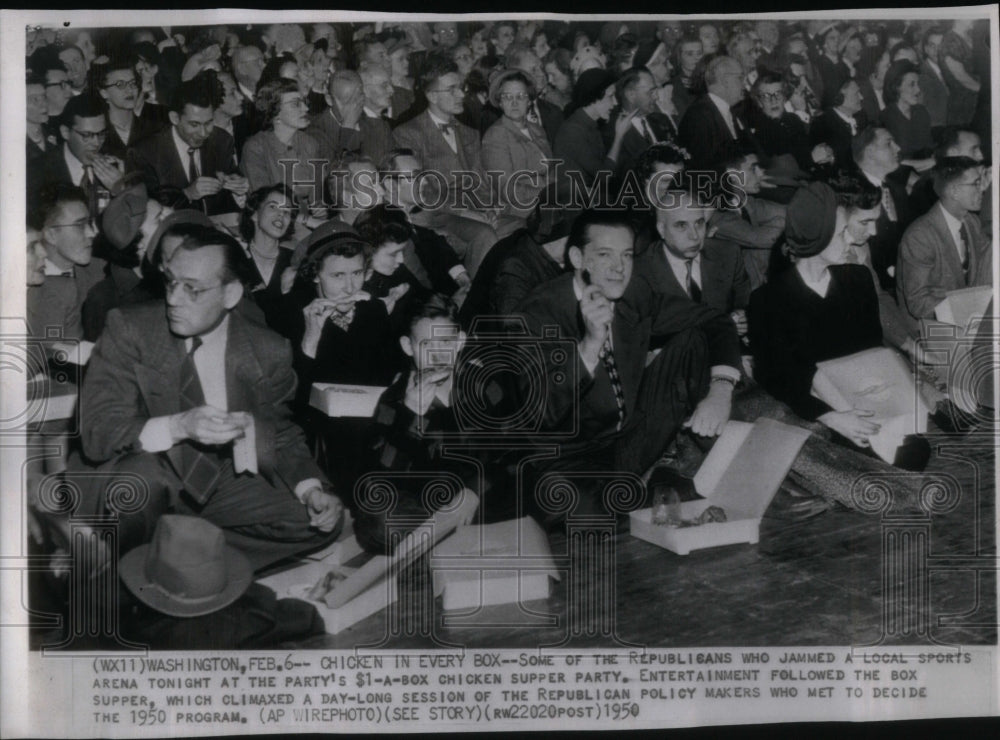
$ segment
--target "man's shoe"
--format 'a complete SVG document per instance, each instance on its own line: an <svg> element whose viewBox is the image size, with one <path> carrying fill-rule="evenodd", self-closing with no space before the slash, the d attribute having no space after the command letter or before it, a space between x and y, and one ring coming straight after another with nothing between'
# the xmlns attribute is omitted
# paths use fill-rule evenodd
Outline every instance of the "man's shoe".
<svg viewBox="0 0 1000 740"><path fill-rule="evenodd" d="M802 521L826 512L831 508L829 502L822 498L811 494L794 485L783 484L772 500L764 515L765 518L784 521Z"/></svg>

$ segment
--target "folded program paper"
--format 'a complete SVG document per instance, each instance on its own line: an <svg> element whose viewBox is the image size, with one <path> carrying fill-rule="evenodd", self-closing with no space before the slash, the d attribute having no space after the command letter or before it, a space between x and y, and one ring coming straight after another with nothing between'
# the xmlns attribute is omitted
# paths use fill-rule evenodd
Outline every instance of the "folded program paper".
<svg viewBox="0 0 1000 740"><path fill-rule="evenodd" d="M989 286L976 286L947 292L944 300L935 307L935 317L938 321L965 329L970 327L971 322L981 319L988 309L993 293L993 288Z"/></svg>

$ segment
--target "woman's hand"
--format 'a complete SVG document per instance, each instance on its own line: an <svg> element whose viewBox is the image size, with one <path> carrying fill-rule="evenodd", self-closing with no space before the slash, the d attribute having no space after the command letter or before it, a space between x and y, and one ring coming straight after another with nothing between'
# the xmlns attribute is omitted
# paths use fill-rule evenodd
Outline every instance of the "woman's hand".
<svg viewBox="0 0 1000 740"><path fill-rule="evenodd" d="M336 309L336 304L332 301L322 298L316 298L303 309L305 320L305 331L301 343L302 353L311 358L315 358L316 351L323 327L332 312Z"/></svg>
<svg viewBox="0 0 1000 740"><path fill-rule="evenodd" d="M879 432L881 426L868 419L874 415L872 411L861 409L854 409L843 412L829 412L818 417L819 421L860 447L870 447L869 437Z"/></svg>

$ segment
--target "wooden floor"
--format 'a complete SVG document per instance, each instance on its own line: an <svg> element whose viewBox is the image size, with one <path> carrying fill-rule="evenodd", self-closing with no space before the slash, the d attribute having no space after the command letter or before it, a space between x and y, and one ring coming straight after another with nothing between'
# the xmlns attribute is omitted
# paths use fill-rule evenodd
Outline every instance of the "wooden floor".
<svg viewBox="0 0 1000 740"><path fill-rule="evenodd" d="M935 451L928 469L952 476L961 493L943 504L954 507L946 513L900 519L892 514L877 515L837 508L805 522L791 524L765 518L759 544L727 546L679 556L620 531L612 536L614 565L585 559L575 576L568 573L555 584L550 599L526 604L538 614L527 614L511 606L483 608L473 619L474 626L445 625L439 600L430 601L425 571L401 579L402 601L341 633L311 640L299 646L338 648L364 646L412 648L450 645L468 647L531 647L560 644L587 646L643 645L656 647L911 644L995 644L997 640L995 535L994 448L991 437L937 437L932 439ZM904 528L929 535L908 542L927 547L921 566L904 578L884 571L883 548ZM923 577L929 591L928 607L909 608L907 596ZM549 536L555 556L566 555L567 536L560 531ZM609 605L601 609L602 593Z"/></svg>

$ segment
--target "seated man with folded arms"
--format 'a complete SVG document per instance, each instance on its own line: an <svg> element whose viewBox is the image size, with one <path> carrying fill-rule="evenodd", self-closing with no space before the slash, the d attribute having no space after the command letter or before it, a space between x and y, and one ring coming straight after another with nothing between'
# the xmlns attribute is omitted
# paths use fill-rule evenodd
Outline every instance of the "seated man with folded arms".
<svg viewBox="0 0 1000 740"><path fill-rule="evenodd" d="M984 235L977 213L983 206L982 169L979 163L969 157L948 157L937 163L934 172L934 188L939 197L938 203L909 226L901 241L897 266L900 302L914 319L934 318L936 308L945 298L949 291L992 284L992 266L990 240Z"/></svg>
<svg viewBox="0 0 1000 740"><path fill-rule="evenodd" d="M82 449L87 460L100 465L106 476L88 477L93 485L84 493L79 512L92 515L114 510L116 484L140 477L145 483L145 504L131 513L119 513L118 543L121 553L150 539L160 515L170 512L201 516L223 529L230 544L242 550L256 570L293 554L323 546L334 539L342 523L340 500L327 489L325 477L308 454L301 429L292 422L289 404L297 388L289 342L233 311L243 295L244 252L235 239L212 229L192 228L162 265L167 299L111 310L104 331L93 352L81 394Z"/></svg>

